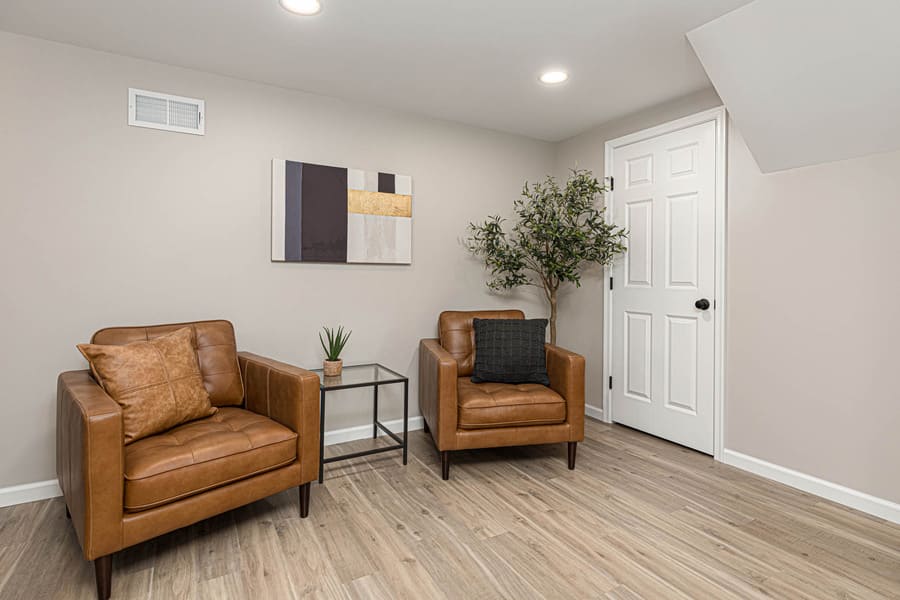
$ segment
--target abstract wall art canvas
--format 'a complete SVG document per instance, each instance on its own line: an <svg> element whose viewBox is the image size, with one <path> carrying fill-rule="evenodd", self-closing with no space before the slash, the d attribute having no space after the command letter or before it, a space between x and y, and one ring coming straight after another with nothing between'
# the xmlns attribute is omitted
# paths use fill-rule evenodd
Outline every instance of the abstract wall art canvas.
<svg viewBox="0 0 900 600"><path fill-rule="evenodd" d="M301 262L411 264L412 210L412 179L408 176L275 159L272 166L272 261Z"/></svg>

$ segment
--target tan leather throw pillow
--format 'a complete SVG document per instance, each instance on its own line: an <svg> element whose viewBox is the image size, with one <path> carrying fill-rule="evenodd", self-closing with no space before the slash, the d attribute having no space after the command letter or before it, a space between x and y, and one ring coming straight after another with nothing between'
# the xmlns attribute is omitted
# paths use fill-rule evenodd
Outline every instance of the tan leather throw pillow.
<svg viewBox="0 0 900 600"><path fill-rule="evenodd" d="M191 342L192 334L188 327L155 339L122 345L81 344L76 346L90 363L92 371L105 391L122 407L125 444L162 432L182 423L214 414L217 409L213 407L203 384L196 353Z"/></svg>

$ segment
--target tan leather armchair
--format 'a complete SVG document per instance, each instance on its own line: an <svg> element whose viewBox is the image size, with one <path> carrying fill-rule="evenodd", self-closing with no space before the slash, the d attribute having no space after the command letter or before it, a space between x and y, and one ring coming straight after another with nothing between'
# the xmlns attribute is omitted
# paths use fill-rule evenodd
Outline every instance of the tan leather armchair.
<svg viewBox="0 0 900 600"><path fill-rule="evenodd" d="M213 405L220 407L216 414L124 446L121 408L96 382L88 370L62 373L58 379L57 430L57 471L67 509L86 559L94 561L99 599L110 598L112 554L124 548L293 487L299 487L300 517L309 515L310 482L318 477L319 433L319 378L312 372L245 352L236 353L233 327L228 321L208 321L182 324L104 329L94 334L92 344L122 344L159 337L182 327L191 327L204 382Z"/></svg>
<svg viewBox="0 0 900 600"><path fill-rule="evenodd" d="M419 404L426 425L441 455L442 479L449 479L450 453L456 450L568 442L568 469L574 469L577 445L584 437L584 383L585 361L582 356L550 344L545 345L550 387L534 384L471 383L474 361L474 318L524 319L524 314L518 310L496 311L444 311L439 318L439 339L421 339L419 353Z"/></svg>

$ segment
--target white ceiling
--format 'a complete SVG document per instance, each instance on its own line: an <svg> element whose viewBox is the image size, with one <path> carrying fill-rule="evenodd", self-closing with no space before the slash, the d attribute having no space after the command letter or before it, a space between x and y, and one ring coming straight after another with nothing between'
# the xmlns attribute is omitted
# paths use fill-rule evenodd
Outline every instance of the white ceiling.
<svg viewBox="0 0 900 600"><path fill-rule="evenodd" d="M749 1L736 0L322 0L324 9L317 17L298 17L287 13L273 0L1 0L0 29L33 36L290 88L350 99L552 141L561 140L601 123L708 86L709 81L686 39L684 33ZM571 72L570 82L560 87L545 87L535 81L541 69L560 66Z"/></svg>
<svg viewBox="0 0 900 600"><path fill-rule="evenodd" d="M687 35L763 173L900 149L900 0L827 1L817 0L758 0L697 29Z"/></svg>

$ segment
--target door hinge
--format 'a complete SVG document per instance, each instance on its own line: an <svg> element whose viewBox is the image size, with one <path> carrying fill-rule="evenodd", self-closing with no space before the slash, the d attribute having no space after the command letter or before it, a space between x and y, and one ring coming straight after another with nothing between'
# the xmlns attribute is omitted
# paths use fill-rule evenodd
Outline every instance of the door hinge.
<svg viewBox="0 0 900 600"><path fill-rule="evenodd" d="M611 376L609 376L608 381L608 387L610 390L613 389L613 377Z"/></svg>
<svg viewBox="0 0 900 600"><path fill-rule="evenodd" d="M610 283L609 289L612 290L613 290L614 284L613 276L612 278L611 276L609 281Z"/></svg>
<svg viewBox="0 0 900 600"><path fill-rule="evenodd" d="M607 182L607 187L609 191L614 191L614 176L610 176L606 178Z"/></svg>

